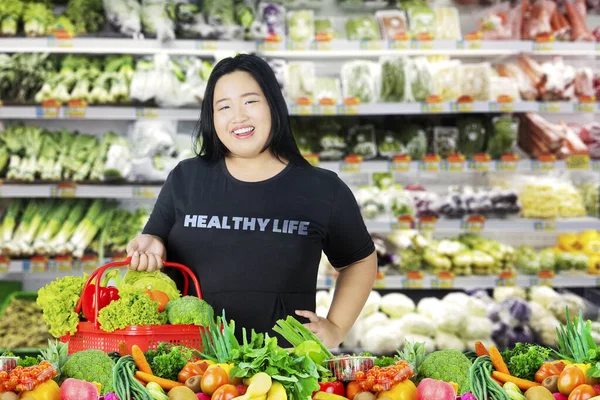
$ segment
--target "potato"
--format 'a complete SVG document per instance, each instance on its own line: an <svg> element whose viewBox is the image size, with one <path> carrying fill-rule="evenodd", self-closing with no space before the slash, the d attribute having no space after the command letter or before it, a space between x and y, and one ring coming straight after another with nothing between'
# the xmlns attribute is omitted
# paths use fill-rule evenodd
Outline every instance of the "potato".
<svg viewBox="0 0 600 400"><path fill-rule="evenodd" d="M376 400L376 396L373 394L369 392L361 392L355 395L354 400Z"/></svg>
<svg viewBox="0 0 600 400"><path fill-rule="evenodd" d="M536 386L529 389L525 392L525 396L527 400L554 400L554 397L550 391L544 387L540 386Z"/></svg>
<svg viewBox="0 0 600 400"><path fill-rule="evenodd" d="M168 396L169 400L197 400L198 398L194 392L190 389L187 387L183 386L179 386L172 389L168 392Z"/></svg>
<svg viewBox="0 0 600 400"><path fill-rule="evenodd" d="M1 394L0 395L0 400L18 400L19 396L16 393L12 392L6 392Z"/></svg>

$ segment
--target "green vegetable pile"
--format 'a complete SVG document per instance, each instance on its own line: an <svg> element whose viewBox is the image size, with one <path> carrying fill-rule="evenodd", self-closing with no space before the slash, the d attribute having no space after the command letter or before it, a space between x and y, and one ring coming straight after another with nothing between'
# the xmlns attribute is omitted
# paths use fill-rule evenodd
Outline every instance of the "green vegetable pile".
<svg viewBox="0 0 600 400"><path fill-rule="evenodd" d="M175 346L162 342L161 342L155 350L150 350L144 354L149 364L154 375L166 379L177 381L178 374L193 357L193 351L183 346Z"/></svg>
<svg viewBox="0 0 600 400"><path fill-rule="evenodd" d="M57 279L43 287L38 292L36 303L42 308L44 320L49 327L49 332L55 337L62 337L68 333L73 334L77 331L77 326L79 322L79 316L75 311L76 306L82 292L87 277L68 276Z"/></svg>
<svg viewBox="0 0 600 400"><path fill-rule="evenodd" d="M463 394L469 391L469 373L472 363L464 354L456 350L443 350L433 352L425 358L418 371L420 379L429 378L457 383L459 387L458 394Z"/></svg>
<svg viewBox="0 0 600 400"><path fill-rule="evenodd" d="M167 317L166 313L159 313L159 304L151 299L145 292L146 289L141 288L121 287L119 290L120 299L112 302L101 310L98 316L98 320L102 329L107 332L112 332L118 329L122 329L128 326L139 325L162 325L167 323Z"/></svg>
<svg viewBox="0 0 600 400"><path fill-rule="evenodd" d="M512 349L502 352L502 357L512 375L518 378L534 381L535 379L535 374L543 364L549 357L551 350L545 347L533 344L523 343L517 343Z"/></svg>
<svg viewBox="0 0 600 400"><path fill-rule="evenodd" d="M493 120L494 135L490 139L488 145L488 152L493 159L498 159L505 154L512 153L514 150L518 136L518 120L510 116L501 116L503 117L498 117Z"/></svg>
<svg viewBox="0 0 600 400"><path fill-rule="evenodd" d="M348 19L345 25L346 33L348 40L377 40L381 39L378 23L373 16L362 16L358 17L353 17Z"/></svg>
<svg viewBox="0 0 600 400"><path fill-rule="evenodd" d="M192 324L200 326L208 326L214 318L214 310L208 303L194 296L184 296L172 301L168 302L165 309L170 324Z"/></svg>
<svg viewBox="0 0 600 400"><path fill-rule="evenodd" d="M20 0L12 0L10 1L4 1L0 3L0 34L4 36L12 36L16 35L17 31L18 24L20 20L24 10L24 3Z"/></svg>
<svg viewBox="0 0 600 400"><path fill-rule="evenodd" d="M402 102L405 98L405 89L406 79L405 75L406 61L406 57L398 57L394 58L387 58L382 60L381 69L382 67L381 76L381 92L380 97L382 102Z"/></svg>
<svg viewBox="0 0 600 400"><path fill-rule="evenodd" d="M26 36L31 37L44 36L53 32L54 26L53 27L54 19L53 10L43 3L35 2L26 4L23 16L24 28Z"/></svg>
<svg viewBox="0 0 600 400"><path fill-rule="evenodd" d="M89 382L95 382L100 383L102 395L113 391L113 370L115 363L108 355L101 351L97 350L85 350L71 355L65 364L62 373L63 379L72 378L82 380Z"/></svg>
<svg viewBox="0 0 600 400"><path fill-rule="evenodd" d="M69 0L65 14L70 20L75 22L75 30L76 34L82 34L96 32L100 30L104 21L104 9L102 0Z"/></svg>

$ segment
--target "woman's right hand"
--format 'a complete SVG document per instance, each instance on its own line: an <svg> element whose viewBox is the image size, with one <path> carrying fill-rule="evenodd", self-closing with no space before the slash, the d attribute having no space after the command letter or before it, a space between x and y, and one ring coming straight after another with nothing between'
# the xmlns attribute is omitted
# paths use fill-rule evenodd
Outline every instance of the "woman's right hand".
<svg viewBox="0 0 600 400"><path fill-rule="evenodd" d="M161 269L163 266L163 260L166 259L166 249L164 244L161 239L153 235L143 234L136 237L129 242L126 249L128 257L131 257L129 269L133 270L153 272L153 271Z"/></svg>

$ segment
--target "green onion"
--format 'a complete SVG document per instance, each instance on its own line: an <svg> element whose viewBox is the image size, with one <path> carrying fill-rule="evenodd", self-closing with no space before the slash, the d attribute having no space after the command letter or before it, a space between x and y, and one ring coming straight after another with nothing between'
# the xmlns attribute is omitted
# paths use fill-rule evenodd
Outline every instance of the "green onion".
<svg viewBox="0 0 600 400"><path fill-rule="evenodd" d="M278 333L286 340L295 347L306 341L314 341L320 345L321 349L328 359L333 358L332 354L317 337L302 324L292 316L288 316L285 320L278 320L276 326L272 329L277 333Z"/></svg>

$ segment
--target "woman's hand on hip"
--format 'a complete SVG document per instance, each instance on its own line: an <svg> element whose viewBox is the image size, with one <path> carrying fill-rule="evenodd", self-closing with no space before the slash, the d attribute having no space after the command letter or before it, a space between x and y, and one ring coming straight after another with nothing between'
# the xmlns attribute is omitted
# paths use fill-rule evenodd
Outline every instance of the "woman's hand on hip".
<svg viewBox="0 0 600 400"><path fill-rule="evenodd" d="M308 319L310 322L304 325L308 330L315 334L328 349L337 348L343 340L341 329L328 319L320 317L315 313L311 311L301 310L297 310L296 314Z"/></svg>
<svg viewBox="0 0 600 400"><path fill-rule="evenodd" d="M166 249L161 239L155 236L146 234L142 234L131 240L127 246L127 254L131 259L129 269L133 270L150 272L161 269L163 266L163 261L166 257Z"/></svg>

